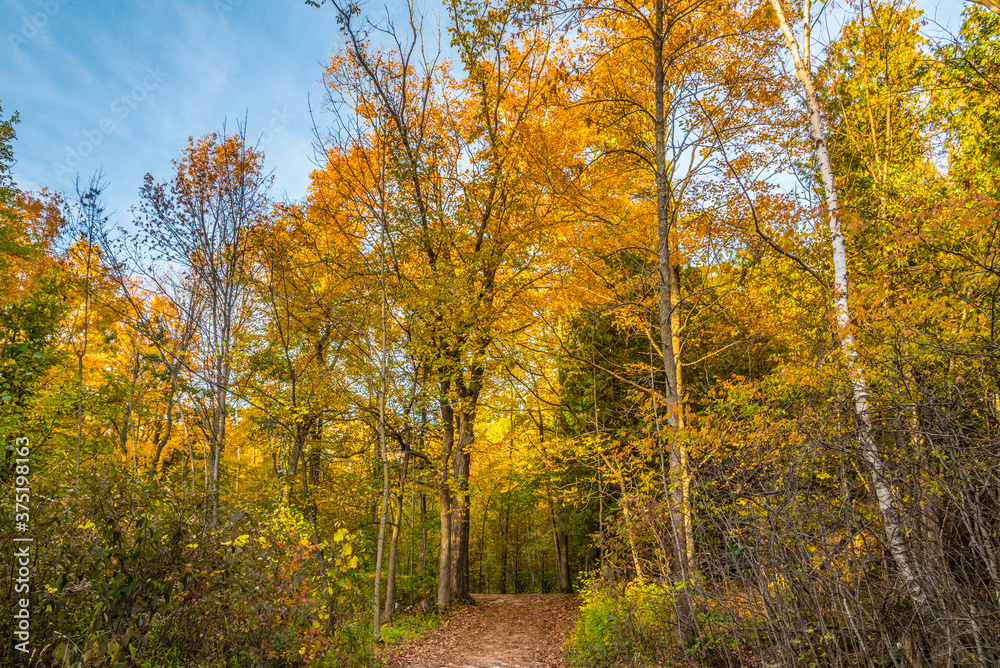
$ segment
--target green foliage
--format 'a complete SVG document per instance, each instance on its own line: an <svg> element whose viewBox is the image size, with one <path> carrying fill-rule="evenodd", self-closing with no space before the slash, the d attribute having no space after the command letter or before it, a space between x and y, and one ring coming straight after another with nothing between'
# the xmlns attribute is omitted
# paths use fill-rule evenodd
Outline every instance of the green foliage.
<svg viewBox="0 0 1000 668"><path fill-rule="evenodd" d="M5 120L2 115L2 106L0 106L0 209L6 214L6 208L10 203L14 194L14 187L10 171L14 161L12 142L16 139L16 132L13 126L20 120L17 112Z"/></svg>
<svg viewBox="0 0 1000 668"><path fill-rule="evenodd" d="M984 194L1000 199L1000 133L995 132L1000 122L1000 14L970 4L966 9L958 43L941 44L937 53L939 83L935 106L944 119L948 134L952 178L961 189L971 194Z"/></svg>
<svg viewBox="0 0 1000 668"><path fill-rule="evenodd" d="M35 490L36 498L48 501L31 516L38 528L32 644L43 649L38 657L56 666L215 665L220 655L232 666L371 665L352 663L354 657L371 653L369 635L357 628L358 606L363 606L352 537L345 529L336 532L329 544L314 542L310 525L286 509L214 508L212 497L192 495L155 481L137 483L113 472L81 474L78 489L62 484ZM329 655L341 658L340 663L312 663ZM10 618L12 609L4 603L5 615Z"/></svg>
<svg viewBox="0 0 1000 668"><path fill-rule="evenodd" d="M581 592L583 602L570 642L569 661L576 668L596 668L618 666L670 666L676 648L672 643L673 597L670 590L651 582L633 581L620 588L609 582L597 580L588 584Z"/></svg>
<svg viewBox="0 0 1000 668"><path fill-rule="evenodd" d="M0 269L6 268L7 256L25 257L31 253L31 245L25 243L20 234L15 203L18 192L11 175L11 169L15 161L12 143L16 138L15 126L19 121L19 114L15 111L13 115L4 120L0 106Z"/></svg>
<svg viewBox="0 0 1000 668"><path fill-rule="evenodd" d="M825 78L826 104L830 117L830 155L837 171L842 206L861 215L867 226L875 219L899 214L898 202L911 191L915 180L930 175L923 167L928 157L927 119L917 93L928 75L923 52L926 42L919 30L920 11L897 2L873 3L848 24L830 50L820 78Z"/></svg>
<svg viewBox="0 0 1000 668"><path fill-rule="evenodd" d="M66 308L62 295L65 285L60 274L54 272L46 276L31 290L0 306L0 439L21 435L28 402L38 385L46 369L56 364L64 353L56 348L56 335Z"/></svg>
<svg viewBox="0 0 1000 668"><path fill-rule="evenodd" d="M628 383L649 384L649 345L644 329L622 326L609 317L580 317L570 323L566 354L560 358L559 378L565 410L559 416L560 427L566 434L587 433L593 428L595 404L600 408L597 418L604 432L624 435L642 428L642 421L637 414L636 407L641 398L636 396L635 386Z"/></svg>
<svg viewBox="0 0 1000 668"><path fill-rule="evenodd" d="M386 644L399 644L407 640L427 633L440 626L442 622L441 617L435 613L425 614L416 613L397 616L391 624L382 628L382 638Z"/></svg>

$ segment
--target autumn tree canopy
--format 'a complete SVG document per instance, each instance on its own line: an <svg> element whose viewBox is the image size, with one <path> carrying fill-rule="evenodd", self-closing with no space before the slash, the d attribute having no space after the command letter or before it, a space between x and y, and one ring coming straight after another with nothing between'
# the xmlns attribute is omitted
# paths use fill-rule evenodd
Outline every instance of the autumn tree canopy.
<svg viewBox="0 0 1000 668"><path fill-rule="evenodd" d="M32 665L392 666L392 644L484 594L577 593L582 599L565 658L574 666L644 665L993 666L1000 657L1000 423L998 217L1000 190L1000 15L992 2L965 6L959 35L946 39L930 31L919 8L902 0L843 4L689 1L546 3L450 0L433 13L413 6L387 22L356 2L305 3L339 20L321 76L329 95L316 119L316 164L302 202L276 198L267 157L247 127L187 139L168 174L147 174L128 214L107 214L102 174L80 177L75 193L26 192L13 180L18 113L0 114L0 433L5 442L0 474L9 489L30 487L30 524L15 497L3 496L5 542L32 535ZM13 633L16 577L6 583L1 627ZM16 648L4 646L3 662L21 660Z"/></svg>

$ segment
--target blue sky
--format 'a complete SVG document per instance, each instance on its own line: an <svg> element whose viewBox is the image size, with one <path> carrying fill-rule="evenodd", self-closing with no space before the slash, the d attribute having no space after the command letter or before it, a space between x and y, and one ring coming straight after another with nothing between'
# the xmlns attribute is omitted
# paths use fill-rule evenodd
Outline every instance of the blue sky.
<svg viewBox="0 0 1000 668"><path fill-rule="evenodd" d="M250 137L258 140L276 179L271 194L296 200L305 196L313 152L313 131L308 107L310 98L320 129L331 124L322 109L324 92L318 78L340 40L332 8L312 8L300 0L228 0L120 2L84 0L0 0L0 99L5 117L17 109L22 117L17 129L15 179L21 188L35 190L45 186L68 193L78 172L84 180L100 168L110 183L106 196L116 222L127 223L144 175L150 171L158 181L169 178L172 158L177 157L191 135L197 138L212 131L235 130L237 121L247 117ZM962 3L958 0L922 0L917 4L933 19L957 31ZM404 0L388 0L394 14ZM384 13L385 1L370 4Z"/></svg>
<svg viewBox="0 0 1000 668"><path fill-rule="evenodd" d="M340 39L331 7L307 7L302 0L204 0L200 2L96 2L84 0L0 0L0 99L5 117L17 109L22 119L16 130L14 177L20 187L33 190L45 186L68 193L78 172L84 179L101 167L110 185L106 196L119 222L126 222L145 173L150 172L160 181L169 177L172 159L178 156L191 134L196 138L210 132L235 131L237 121L247 117L250 136L258 141L275 176L274 195L300 199L305 193L313 153L308 98L319 113L324 92L318 78ZM325 126L323 114L317 114L318 125Z"/></svg>

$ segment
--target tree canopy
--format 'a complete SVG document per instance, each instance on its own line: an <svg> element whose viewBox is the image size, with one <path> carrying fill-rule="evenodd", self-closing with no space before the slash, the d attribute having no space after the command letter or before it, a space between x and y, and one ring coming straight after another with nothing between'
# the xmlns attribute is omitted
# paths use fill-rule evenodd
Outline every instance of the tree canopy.
<svg viewBox="0 0 1000 668"><path fill-rule="evenodd" d="M960 33L948 40L927 31L921 11L904 0L861 1L836 7L837 24L812 3L697 0L570 3L449 1L440 8L438 34L412 4L402 21L377 23L364 5L336 0L307 10L336 13L341 30L320 75L329 92L307 198L283 202L272 193L267 157L244 127L187 140L168 174L146 174L129 217L106 215L100 172L70 193L22 191L12 178L18 113L0 117L0 477L15 494L3 496L5 545L33 541L30 592L8 577L0 626L16 638L18 609L31 610L30 658L14 643L0 649L0 662L48 666L368 666L391 661L381 643L480 593L577 593L583 602L566 655L573 666L651 665L991 666L1000 658L1000 267L1000 14L990 1L964 7Z"/></svg>

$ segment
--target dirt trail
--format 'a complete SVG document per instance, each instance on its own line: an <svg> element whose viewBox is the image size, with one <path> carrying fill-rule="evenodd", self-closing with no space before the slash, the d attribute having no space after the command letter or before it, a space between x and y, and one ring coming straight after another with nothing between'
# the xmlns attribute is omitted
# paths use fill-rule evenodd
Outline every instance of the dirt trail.
<svg viewBox="0 0 1000 668"><path fill-rule="evenodd" d="M564 632L575 619L580 601L571 595L555 594L523 594L519 595L474 595L477 606L466 606L458 610L431 634L412 640L394 652L392 666L402 668L560 668L564 665L561 647L565 641Z"/></svg>

